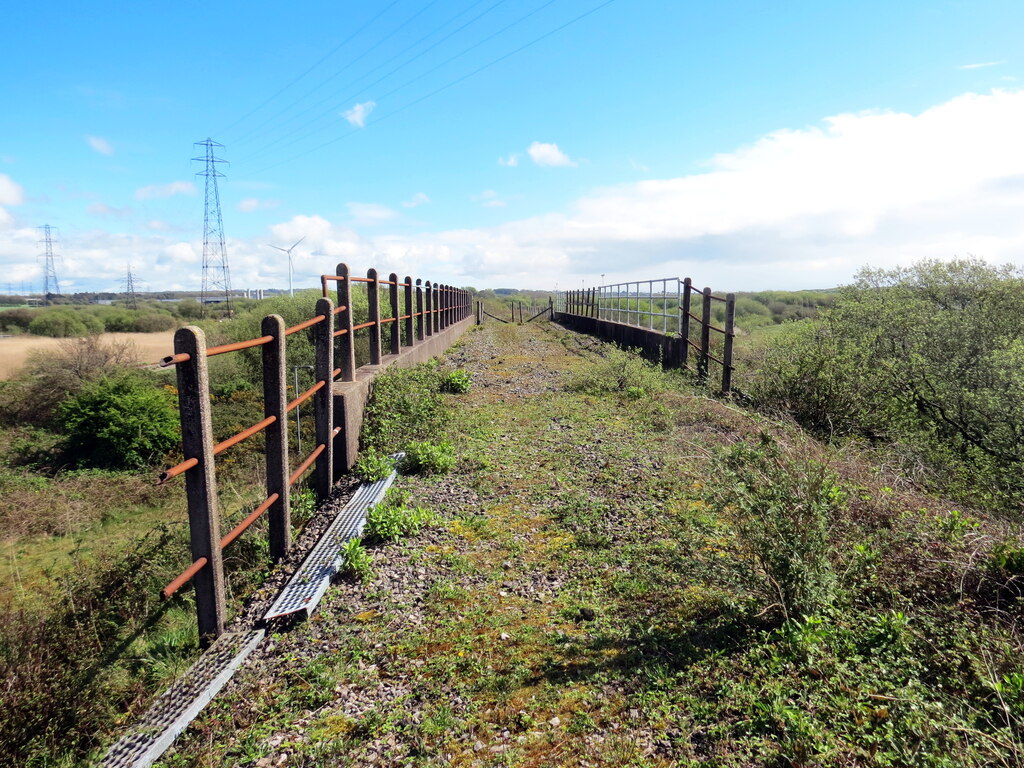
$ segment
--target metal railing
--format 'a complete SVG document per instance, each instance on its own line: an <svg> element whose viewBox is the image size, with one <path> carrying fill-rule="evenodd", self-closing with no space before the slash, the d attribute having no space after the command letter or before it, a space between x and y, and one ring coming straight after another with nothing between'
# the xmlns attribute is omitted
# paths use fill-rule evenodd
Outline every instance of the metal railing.
<svg viewBox="0 0 1024 768"><path fill-rule="evenodd" d="M690 348L696 354L695 373L701 382L708 381L711 361L721 366L721 389L725 394L732 390L733 352L735 333L735 295L730 293L725 296L714 295L709 287L699 291L688 277L636 281L556 293L555 312L649 331L665 337L679 338L681 345L678 363L690 369ZM720 302L725 304L723 327L712 324L712 302ZM692 294L700 296L701 312L698 316L692 310ZM714 355L718 342L712 333L721 335L721 357Z"/></svg>
<svg viewBox="0 0 1024 768"><path fill-rule="evenodd" d="M274 562L285 557L291 549L290 489L315 464L314 488L319 502L326 500L335 481L334 442L343 429L334 425L332 384L335 380L354 381L356 373L354 337L357 331L368 330L371 366L382 364L382 335L389 325L389 353L399 355L403 345L409 348L472 314L470 294L460 289L406 277L402 283L393 272L386 281L379 279L377 271L371 268L365 277L352 277L346 264L339 264L335 274L321 276L323 298L318 299L313 317L288 328L278 314L263 318L260 337L207 348L204 331L191 325L176 331L174 353L160 361L162 367L176 366L184 461L160 474L160 484L184 473L193 563L162 590L167 599L190 580L194 582L200 638L207 640L223 633L225 597L222 551L264 514L268 514L270 554ZM262 354L264 419L215 445L212 435L208 357L258 347ZM229 533L221 536L215 457L257 434L265 433L266 498ZM315 354L314 385L287 402L286 338L306 329L313 329ZM289 465L287 414L313 397L314 448L293 471ZM353 325L353 283L365 283L369 321ZM381 317L381 287L387 288L390 315ZM337 303L329 297L328 282L337 282Z"/></svg>

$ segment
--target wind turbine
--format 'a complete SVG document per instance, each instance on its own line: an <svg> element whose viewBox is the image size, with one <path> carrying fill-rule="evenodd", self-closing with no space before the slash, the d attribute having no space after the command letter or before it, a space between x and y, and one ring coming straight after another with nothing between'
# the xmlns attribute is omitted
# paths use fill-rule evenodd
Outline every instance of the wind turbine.
<svg viewBox="0 0 1024 768"><path fill-rule="evenodd" d="M287 254L288 258L289 290L289 295L294 296L293 287L293 273L292 250L305 239L305 235L302 238L287 249L268 244L269 246Z"/></svg>

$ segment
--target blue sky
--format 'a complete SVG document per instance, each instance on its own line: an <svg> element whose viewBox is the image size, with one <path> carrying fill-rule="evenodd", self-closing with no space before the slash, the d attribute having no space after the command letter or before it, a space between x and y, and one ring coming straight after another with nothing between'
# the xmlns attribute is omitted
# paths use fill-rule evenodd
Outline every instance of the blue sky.
<svg viewBox="0 0 1024 768"><path fill-rule="evenodd" d="M267 244L286 245L306 236L296 253L299 281L311 284L338 261L477 287L567 287L607 280L685 275L723 289L819 287L846 281L861 265L887 266L919 258L974 254L994 261L1024 263L1024 154L1024 72L1016 56L1024 11L1020 2L670 2L659 0L370 0L359 3L136 4L76 3L8 9L1 93L7 116L0 123L0 264L12 285L41 284L37 225L59 226L63 290L115 289L129 263L149 288L199 288L204 200L192 143L210 136L225 145L221 198L234 286L285 287L288 268Z"/></svg>

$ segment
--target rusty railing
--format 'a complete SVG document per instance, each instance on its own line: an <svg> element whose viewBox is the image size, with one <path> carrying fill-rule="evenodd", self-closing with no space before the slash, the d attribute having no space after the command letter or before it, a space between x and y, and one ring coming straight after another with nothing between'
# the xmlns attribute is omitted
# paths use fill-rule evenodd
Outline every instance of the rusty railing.
<svg viewBox="0 0 1024 768"><path fill-rule="evenodd" d="M406 277L402 283L393 272L386 281L379 278L376 270L370 269L365 278L351 276L347 265L339 264L335 274L320 277L323 293L311 318L288 328L277 314L263 318L260 337L207 348L204 331L190 325L175 332L174 354L161 359L161 367L176 366L184 461L162 472L159 481L164 484L180 474L185 478L193 563L161 591L166 599L191 580L194 584L200 637L206 642L223 633L225 606L224 571L221 552L264 514L268 515L270 555L275 562L285 557L291 549L290 490L311 467L315 470L313 485L319 502L326 500L336 480L333 444L343 428L334 425L333 381L355 381L356 370L354 337L357 331L366 330L370 341L370 365L383 363L381 345L384 329L389 328L389 353L400 354L404 328L405 346L410 347L472 314L471 299L465 290ZM208 357L259 347L262 355L264 419L215 445L212 435ZM229 533L221 535L215 457L259 433L265 433L266 498ZM314 384L289 402L287 398L286 338L306 329L313 329L315 354ZM289 465L288 414L312 397L315 447L292 472ZM353 283L365 283L369 321L353 325ZM387 286L390 315L381 317L380 287ZM328 297L328 282L337 282L337 302Z"/></svg>

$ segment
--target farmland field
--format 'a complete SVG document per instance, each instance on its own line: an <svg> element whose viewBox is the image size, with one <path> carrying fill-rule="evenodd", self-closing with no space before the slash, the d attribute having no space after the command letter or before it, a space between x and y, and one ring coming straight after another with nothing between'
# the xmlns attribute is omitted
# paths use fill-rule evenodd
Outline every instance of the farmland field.
<svg viewBox="0 0 1024 768"><path fill-rule="evenodd" d="M36 349L57 348L65 339L30 335L26 334L0 338L0 380L10 378L24 365L30 352ZM172 351L174 330L151 333L100 333L99 338L105 342L116 342L129 341L137 348L137 358L140 363L154 362Z"/></svg>

